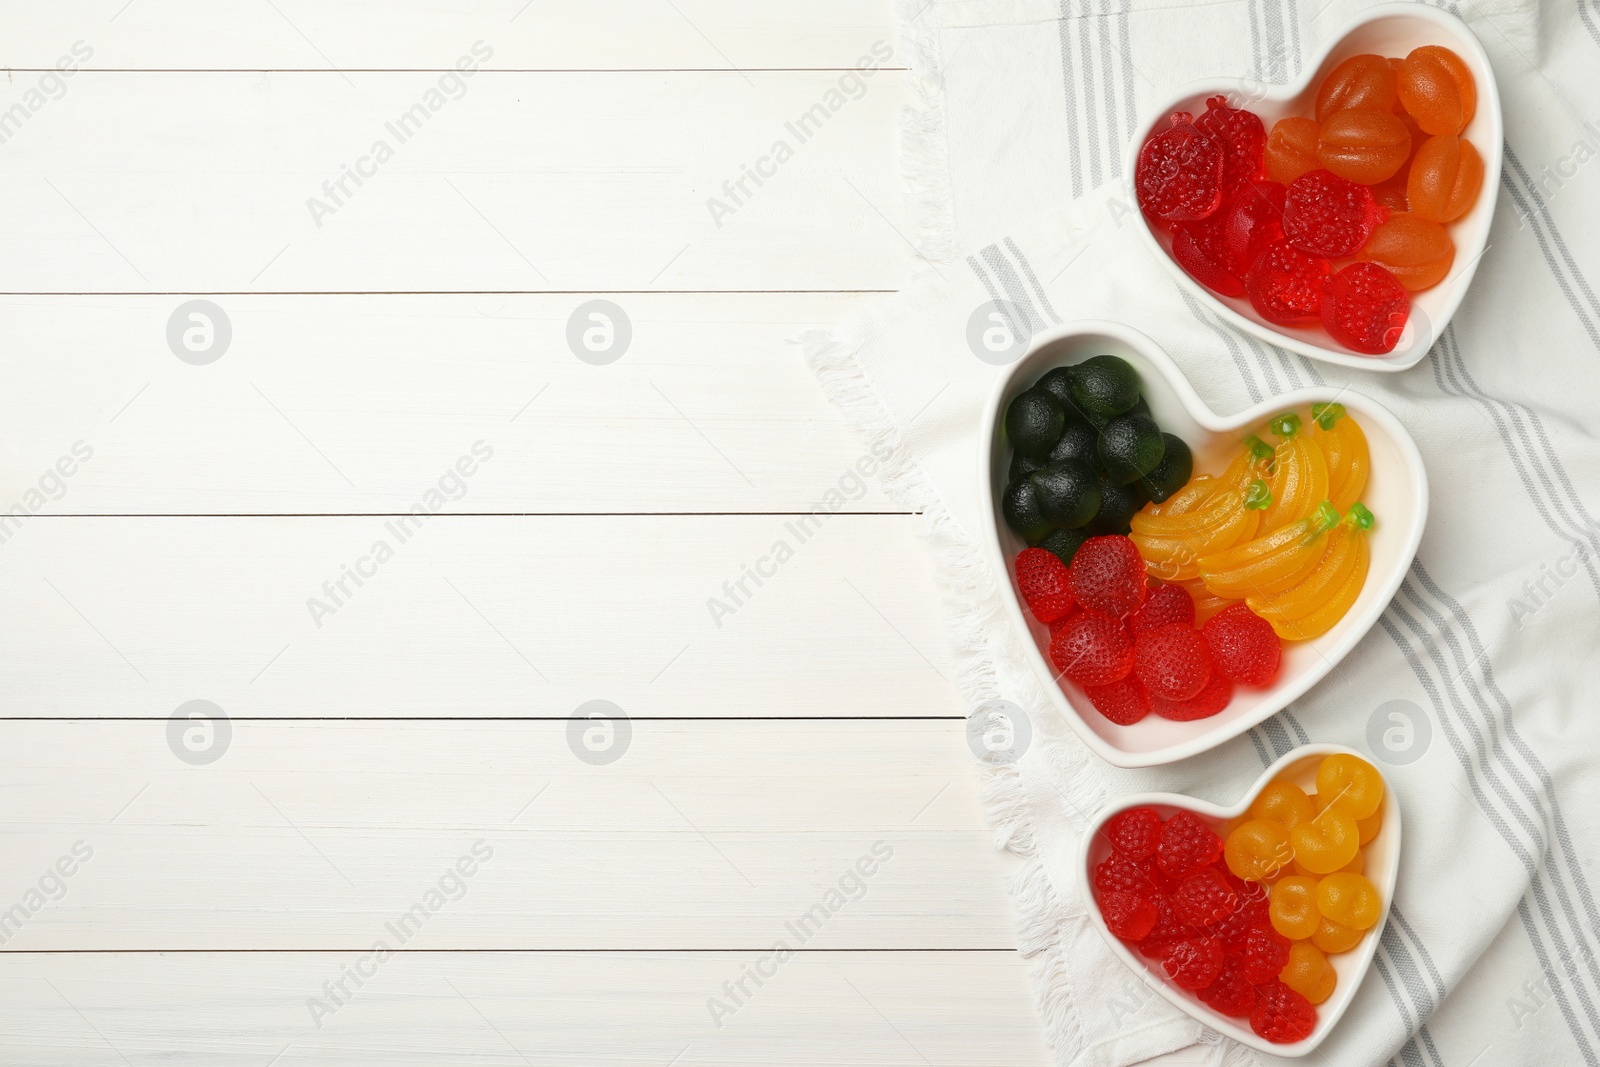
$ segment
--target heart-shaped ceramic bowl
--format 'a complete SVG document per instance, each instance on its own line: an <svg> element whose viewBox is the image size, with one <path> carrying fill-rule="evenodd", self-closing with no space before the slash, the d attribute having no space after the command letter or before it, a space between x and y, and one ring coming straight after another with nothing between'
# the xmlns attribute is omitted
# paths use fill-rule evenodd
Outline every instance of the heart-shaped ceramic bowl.
<svg viewBox="0 0 1600 1067"><path fill-rule="evenodd" d="M996 574L1008 577L1001 598L1037 675L1067 721L1094 752L1119 767L1160 765L1203 752L1257 725L1305 693L1335 667L1371 627L1393 597L1416 552L1427 517L1427 473L1412 438L1389 411L1377 402L1348 388L1328 387L1297 390L1224 418L1206 407L1168 355L1147 336L1119 323L1082 320L1035 336L1030 351L1003 375L988 403L980 438L980 499L989 503L989 520L984 526L988 559ZM1361 423L1369 444L1372 470L1362 500L1378 519L1369 536L1370 569L1361 595L1338 624L1313 641L1286 644L1279 676L1267 689L1238 688L1231 705L1213 717L1181 723L1151 715L1131 726L1117 726L1100 714L1074 684L1058 677L1048 657L1050 632L1027 613L1016 593L1012 561L1027 544L1004 524L999 505L1006 483L1012 450L1004 438L1004 413L1011 400L1051 368L1072 364L1105 352L1128 360L1141 375L1144 395L1160 428L1181 437L1194 452L1196 473L1217 473L1250 430L1263 425L1273 414L1335 400Z"/></svg>
<svg viewBox="0 0 1600 1067"><path fill-rule="evenodd" d="M1168 981L1159 971L1159 963L1140 956L1109 931L1095 902L1092 880L1094 867L1111 853L1111 845L1100 829L1114 816L1131 808L1150 806L1164 819L1185 808L1218 825L1243 814L1267 784L1283 778L1310 792L1315 792L1315 771L1322 758L1335 752L1367 757L1337 744L1314 744L1298 747L1277 760L1238 801L1227 807L1176 794L1152 793L1122 797L1095 815L1082 840L1076 874L1080 894L1090 919L1112 951L1168 1001L1206 1025L1239 1042L1274 1056L1297 1057L1309 1054L1327 1037L1354 997L1370 965L1394 896L1401 842L1401 815L1392 784L1386 776L1382 826L1377 836L1364 847L1364 871L1384 901L1382 916L1353 949L1328 957L1337 974L1335 991L1317 1007L1318 1021L1311 1035L1294 1044L1273 1044L1256 1035L1245 1021L1222 1016L1189 992Z"/></svg>
<svg viewBox="0 0 1600 1067"><path fill-rule="evenodd" d="M1289 85L1268 86L1249 78L1222 78L1193 83L1175 91L1164 103L1148 112L1128 144L1123 172L1130 204L1138 202L1132 181L1139 151L1154 129L1165 126L1173 112L1205 113L1207 98L1224 94L1232 104L1257 113L1269 130L1278 119L1291 115L1313 116L1316 91L1325 75L1346 58L1363 52L1401 58L1417 47L1430 44L1450 48L1464 60L1474 75L1478 97L1476 112L1463 134L1480 152L1485 168L1482 188L1474 207L1448 227L1457 249L1448 277L1426 291L1412 294L1412 315L1394 350L1383 356L1362 355L1340 345L1319 325L1299 328L1275 326L1257 313L1246 298L1222 297L1192 279L1171 256L1171 234L1152 229L1142 213L1137 213L1145 241L1185 289L1210 304L1226 321L1271 343L1313 358L1365 370L1395 372L1419 363L1440 335L1463 299L1488 240L1502 165L1503 123L1499 95L1491 64L1479 40L1461 20L1439 9L1412 3L1393 3L1370 8L1351 21L1307 65L1301 79Z"/></svg>

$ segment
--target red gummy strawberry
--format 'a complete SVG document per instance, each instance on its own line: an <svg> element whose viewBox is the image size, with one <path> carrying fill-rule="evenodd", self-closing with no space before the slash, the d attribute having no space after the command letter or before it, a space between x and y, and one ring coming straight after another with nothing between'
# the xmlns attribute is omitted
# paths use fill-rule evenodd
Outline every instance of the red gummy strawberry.
<svg viewBox="0 0 1600 1067"><path fill-rule="evenodd" d="M1135 185L1141 209L1158 220L1166 222L1190 221L1207 217L1217 211L1222 199L1222 180L1225 150L1222 142L1199 131L1192 123L1189 112L1172 114L1169 127L1152 135L1142 147L1136 164Z"/></svg>
<svg viewBox="0 0 1600 1067"><path fill-rule="evenodd" d="M1237 190L1226 212L1223 223L1224 242L1229 262L1236 274L1243 277L1263 249L1271 242L1282 238L1282 216L1287 188L1276 182L1262 180L1249 183Z"/></svg>
<svg viewBox="0 0 1600 1067"><path fill-rule="evenodd" d="M1156 855L1158 867L1171 877L1180 878L1203 867L1212 866L1222 854L1223 840L1197 816L1186 810L1180 810L1164 823Z"/></svg>
<svg viewBox="0 0 1600 1067"><path fill-rule="evenodd" d="M1134 641L1133 672L1153 698L1170 701L1183 701L1198 696L1212 677L1212 658L1204 637L1192 625L1180 622L1167 624L1139 632Z"/></svg>
<svg viewBox="0 0 1600 1067"><path fill-rule="evenodd" d="M1036 619L1048 625L1062 620L1077 607L1071 591L1067 567L1055 554L1046 549L1034 547L1025 549L1015 557L1016 579L1020 595Z"/></svg>
<svg viewBox="0 0 1600 1067"><path fill-rule="evenodd" d="M1271 1042L1285 1044L1297 1042L1309 1036L1314 1030L1317 1019L1315 1008L1301 995L1277 979L1257 987L1257 1002L1250 1015L1251 1028L1258 1035Z"/></svg>
<svg viewBox="0 0 1600 1067"><path fill-rule="evenodd" d="M1249 1016L1256 1005L1257 995L1255 987L1242 974L1237 963L1231 960L1226 960L1216 980L1197 994L1200 999L1214 1010L1227 1017L1242 1018Z"/></svg>
<svg viewBox="0 0 1600 1067"><path fill-rule="evenodd" d="M1095 867L1092 882L1097 892L1101 895L1118 891L1142 893L1148 895L1158 891L1151 875L1142 865L1123 855L1114 852Z"/></svg>
<svg viewBox="0 0 1600 1067"><path fill-rule="evenodd" d="M1290 945L1288 940L1270 927L1266 929L1254 928L1248 931L1239 952L1242 974L1257 986L1275 979L1289 961Z"/></svg>
<svg viewBox="0 0 1600 1067"><path fill-rule="evenodd" d="M1235 912L1238 902L1237 896L1216 868L1208 867L1197 871L1184 878L1173 895L1173 903L1179 918L1195 926L1207 926L1222 921Z"/></svg>
<svg viewBox="0 0 1600 1067"><path fill-rule="evenodd" d="M1101 830L1115 851L1137 861L1147 860L1154 856L1160 839L1162 824L1158 813L1150 807L1137 807L1119 813L1107 821Z"/></svg>
<svg viewBox="0 0 1600 1067"><path fill-rule="evenodd" d="M1207 987L1219 976L1224 960L1223 949L1210 937L1196 937L1173 942L1162 957L1162 969L1171 980L1184 989L1197 990Z"/></svg>
<svg viewBox="0 0 1600 1067"><path fill-rule="evenodd" d="M1084 686L1083 691L1095 709L1110 721L1118 725L1129 726L1142 720L1151 710L1151 700L1141 684L1130 675L1110 684L1101 686Z"/></svg>
<svg viewBox="0 0 1600 1067"><path fill-rule="evenodd" d="M1133 655L1131 642L1121 622L1099 611L1087 610L1070 617L1065 624L1054 632L1050 646L1050 657L1057 670L1081 686L1105 686L1127 677L1132 667Z"/></svg>
<svg viewBox="0 0 1600 1067"><path fill-rule="evenodd" d="M1175 721L1193 721L1217 714L1226 708L1231 702L1234 688L1233 683L1218 671L1214 670L1210 680L1201 692L1189 700L1179 702L1151 699L1151 711L1160 717Z"/></svg>
<svg viewBox="0 0 1600 1067"><path fill-rule="evenodd" d="M1228 606L1206 621L1202 631L1216 669L1229 680L1240 684L1260 687L1271 684L1279 670L1282 648L1281 641L1272 626L1241 603Z"/></svg>
<svg viewBox="0 0 1600 1067"><path fill-rule="evenodd" d="M1310 255L1293 247L1286 240L1273 240L1261 250L1245 277L1246 292L1253 307L1268 321L1282 325L1302 324L1318 320L1321 314L1322 292L1332 266L1325 257Z"/></svg>
<svg viewBox="0 0 1600 1067"><path fill-rule="evenodd" d="M1403 334L1409 316L1410 298L1406 291L1389 271L1372 262L1358 262L1346 266L1331 278L1325 290L1321 307L1322 324L1337 342L1358 352L1375 355L1391 352Z"/></svg>
<svg viewBox="0 0 1600 1067"><path fill-rule="evenodd" d="M1388 212L1376 203L1370 188L1319 169L1302 175L1289 186L1286 194L1282 224L1286 240L1294 247L1312 255L1334 258L1353 254L1365 244L1376 226L1386 218Z"/></svg>
<svg viewBox="0 0 1600 1067"><path fill-rule="evenodd" d="M1102 896L1099 902L1102 917L1108 929L1119 938L1130 941L1139 941L1146 937L1157 921L1157 909L1152 896L1126 891L1113 891Z"/></svg>
<svg viewBox="0 0 1600 1067"><path fill-rule="evenodd" d="M1236 270L1229 255L1225 225L1229 210L1226 206L1208 219L1177 224L1174 229L1172 249L1173 258L1189 275L1207 288L1224 296L1241 297L1245 291L1242 273Z"/></svg>
<svg viewBox="0 0 1600 1067"><path fill-rule="evenodd" d="M1079 548L1069 569L1072 592L1077 601L1085 607L1119 619L1140 606L1146 596L1146 576L1144 562L1133 542L1127 536L1107 535L1088 538Z"/></svg>
<svg viewBox="0 0 1600 1067"><path fill-rule="evenodd" d="M1195 608L1191 594L1182 586L1167 584L1150 589L1144 602L1138 609L1127 616L1126 623L1136 638L1141 631L1172 623L1184 623L1192 626L1195 618Z"/></svg>
<svg viewBox="0 0 1600 1067"><path fill-rule="evenodd" d="M1261 119L1252 112L1228 107L1224 96L1219 95L1206 99L1207 111L1194 120L1194 127L1223 144L1222 186L1225 193L1259 177L1267 134Z"/></svg>

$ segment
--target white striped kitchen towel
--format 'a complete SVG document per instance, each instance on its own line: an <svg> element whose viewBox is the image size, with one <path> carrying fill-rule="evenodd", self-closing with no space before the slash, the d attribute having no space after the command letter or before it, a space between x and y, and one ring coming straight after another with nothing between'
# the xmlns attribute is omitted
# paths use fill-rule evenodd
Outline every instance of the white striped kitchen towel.
<svg viewBox="0 0 1600 1067"><path fill-rule="evenodd" d="M1368 726L1386 705L1412 720L1412 748L1384 754L1406 817L1405 847L1394 909L1372 969L1339 1029L1310 1061L1347 1067L1388 1062L1415 1067L1600 1064L1600 867L1600 524L1600 442L1593 431L1600 384L1600 6L1597 0L1445 0L1480 36L1495 65L1505 107L1505 165L1490 246L1463 307L1423 363L1400 375L1379 375L1312 362L1235 331L1179 289L1127 226L1127 206L1113 201L1125 142L1141 109L1179 83L1220 73L1289 81L1310 52L1365 3L1346 0L901 0L902 44L918 99L905 124L903 157L923 268L915 285L838 330L805 339L824 387L867 436L896 448L886 485L899 500L925 511L945 578L970 706L1001 696L1030 709L1036 740L1015 765L994 771L987 794L1001 844L1028 860L1015 886L1022 950L1036 960L1039 1009L1060 1064L1116 1067L1199 1042L1222 1064L1270 1062L1222 1039L1145 991L1088 927L1069 869L1083 818L1114 794L1164 788L1230 802L1278 755L1305 741L1334 741L1369 751ZM1286 711L1218 751L1162 769L1118 772L1089 755L1051 711L998 610L997 580L978 553L977 426L997 369L973 357L965 337L970 313L996 297L1019 304L1033 329L1088 316L1122 320L1151 335L1171 353L1212 408L1223 413L1310 383L1343 383L1384 400L1418 440L1433 484L1430 523L1415 565L1377 626L1332 676Z"/></svg>

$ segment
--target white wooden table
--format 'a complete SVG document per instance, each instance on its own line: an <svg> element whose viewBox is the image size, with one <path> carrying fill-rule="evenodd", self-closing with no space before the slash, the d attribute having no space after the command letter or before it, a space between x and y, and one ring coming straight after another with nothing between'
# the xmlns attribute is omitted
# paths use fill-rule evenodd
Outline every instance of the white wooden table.
<svg viewBox="0 0 1600 1067"><path fill-rule="evenodd" d="M895 41L887 5L849 0L409 0L7 0L0 56L10 72L0 100L0 366L0 560L5 842L0 858L0 1063L14 1064L1039 1064L1048 1062L1004 887L1009 864L990 844L919 520L852 478L862 449L825 402L788 337L842 317L910 277L895 157L900 73L878 74L720 220L707 208L880 42ZM569 318L592 299L613 301L631 322L631 343L615 362L580 359L567 342ZM569 717L592 700L613 701L630 719L620 760L579 759ZM840 486L851 499L802 543L789 525ZM189 701L210 701L226 719L170 725ZM221 309L194 320L174 313L196 298ZM782 539L793 558L762 564Z"/></svg>

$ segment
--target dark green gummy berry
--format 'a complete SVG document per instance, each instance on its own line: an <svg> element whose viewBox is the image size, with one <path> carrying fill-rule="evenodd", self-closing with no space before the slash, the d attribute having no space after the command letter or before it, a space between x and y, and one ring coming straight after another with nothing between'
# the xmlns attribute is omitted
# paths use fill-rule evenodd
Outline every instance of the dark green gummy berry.
<svg viewBox="0 0 1600 1067"><path fill-rule="evenodd" d="M1130 411L1140 400L1140 380L1138 374L1127 361L1111 355L1099 355L1070 368L1072 396L1090 418L1107 419Z"/></svg>
<svg viewBox="0 0 1600 1067"><path fill-rule="evenodd" d="M1059 367L1047 372L1034 384L1034 388L1049 392L1062 404L1066 417L1068 426L1078 423L1086 424L1090 421L1086 412L1080 409L1072 391L1072 382L1075 371L1072 367Z"/></svg>
<svg viewBox="0 0 1600 1067"><path fill-rule="evenodd" d="M1070 566L1073 557L1078 549L1091 535L1086 529L1058 529L1053 531L1040 541L1038 546L1052 552L1065 564Z"/></svg>
<svg viewBox="0 0 1600 1067"><path fill-rule="evenodd" d="M1052 530L1053 526L1042 513L1034 486L1030 479L1023 479L1008 486L1002 498L1002 513L1008 526L1031 545L1036 544Z"/></svg>
<svg viewBox="0 0 1600 1067"><path fill-rule="evenodd" d="M1063 528L1076 528L1084 525L1094 518L1100 507L1101 491L1099 476L1087 465L1072 461L1054 462L1031 476L1039 507L1044 517L1053 525Z"/></svg>
<svg viewBox="0 0 1600 1067"><path fill-rule="evenodd" d="M1126 485L1148 474L1160 464L1165 452L1165 443L1160 429L1148 415L1121 415L1109 421L1100 437L1099 450L1103 468L1112 484Z"/></svg>
<svg viewBox="0 0 1600 1067"><path fill-rule="evenodd" d="M1100 512L1088 526L1089 532L1096 535L1127 535L1131 528L1131 519L1148 501L1141 481L1118 487L1107 482L1102 484Z"/></svg>
<svg viewBox="0 0 1600 1067"><path fill-rule="evenodd" d="M1161 461L1137 483L1152 501L1160 504L1189 482L1193 472L1193 459L1191 451L1185 442L1176 435L1163 432L1162 437L1165 447Z"/></svg>
<svg viewBox="0 0 1600 1067"><path fill-rule="evenodd" d="M1008 439L1015 450L1031 457L1043 458L1060 437L1066 421L1062 406L1056 398L1046 391L1036 388L1025 391L1012 400L1005 417L1005 430Z"/></svg>
<svg viewBox="0 0 1600 1067"><path fill-rule="evenodd" d="M1013 482L1023 479L1035 472L1044 468L1047 464L1048 460L1033 459L1019 452L1014 452L1008 471L1008 481Z"/></svg>
<svg viewBox="0 0 1600 1067"><path fill-rule="evenodd" d="M1069 424L1047 457L1050 462L1073 461L1097 468L1100 463L1098 449L1099 432L1086 423Z"/></svg>

